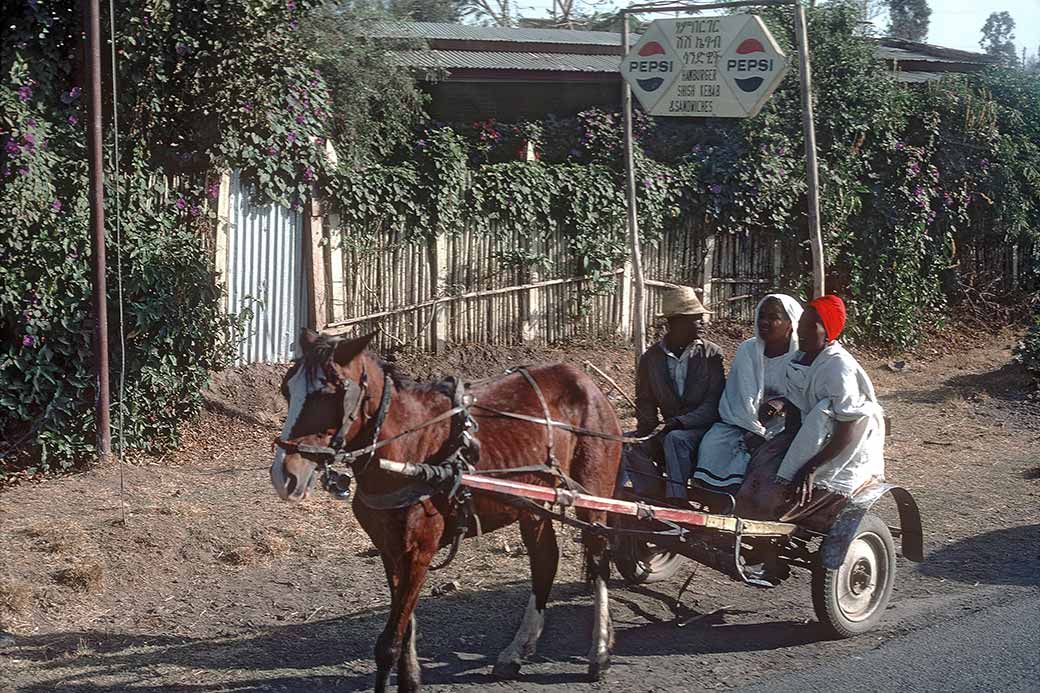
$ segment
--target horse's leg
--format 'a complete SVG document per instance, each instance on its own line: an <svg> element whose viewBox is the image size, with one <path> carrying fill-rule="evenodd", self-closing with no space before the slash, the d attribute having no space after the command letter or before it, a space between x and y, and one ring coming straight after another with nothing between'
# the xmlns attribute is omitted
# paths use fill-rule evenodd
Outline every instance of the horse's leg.
<svg viewBox="0 0 1040 693"><path fill-rule="evenodd" d="M599 680L610 666L610 651L613 645L614 636L613 625L609 610L609 599L607 587L607 581L609 577L609 560L606 539L601 536L586 535L584 539L587 555L588 576L593 586L594 608L592 638L592 643L588 656L589 661L588 670L591 680Z"/></svg>
<svg viewBox="0 0 1040 693"><path fill-rule="evenodd" d="M415 630L414 610L430 564L436 552L443 524L431 526L422 508L413 507L408 513L419 513L425 522L425 526L412 517L413 524L407 522L401 544L410 548L408 552L401 555L394 569L388 568L388 578L392 588L391 609L385 629L377 640L375 651L377 673L375 691L384 692L393 663L398 662L398 691L405 693L417 692L421 686L421 673L415 648ZM390 559L384 558L384 566Z"/></svg>
<svg viewBox="0 0 1040 693"><path fill-rule="evenodd" d="M528 553L532 575L532 592L519 628L511 644L501 652L493 669L494 676L501 678L515 678L519 673L523 658L533 656L544 625L544 614L558 565L559 553L554 528L551 521L525 512L520 518L521 535Z"/></svg>
<svg viewBox="0 0 1040 693"><path fill-rule="evenodd" d="M391 598L391 608L386 627L377 640L374 655L377 666L376 679L374 689L378 692L385 691L386 687L394 661L392 643L392 636L388 635L391 630L391 625L393 621L393 615L398 608L398 588L399 580L393 563L384 551L380 553L386 574Z"/></svg>
<svg viewBox="0 0 1040 693"><path fill-rule="evenodd" d="M421 671L418 660L416 647L417 623L415 615L413 610L402 645L397 668L399 690L418 690L421 685ZM410 682L405 686L404 681Z"/></svg>

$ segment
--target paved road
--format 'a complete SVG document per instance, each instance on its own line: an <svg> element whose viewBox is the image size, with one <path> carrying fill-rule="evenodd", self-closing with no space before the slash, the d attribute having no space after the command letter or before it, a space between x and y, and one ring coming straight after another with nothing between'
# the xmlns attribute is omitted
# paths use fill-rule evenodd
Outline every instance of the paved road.
<svg viewBox="0 0 1040 693"><path fill-rule="evenodd" d="M1035 692L1040 690L1040 596L1033 596L1000 606L984 609L889 641L873 651L848 658L842 663L823 666L746 689L747 693L802 693L806 691L899 691L914 690L966 692L970 691Z"/></svg>

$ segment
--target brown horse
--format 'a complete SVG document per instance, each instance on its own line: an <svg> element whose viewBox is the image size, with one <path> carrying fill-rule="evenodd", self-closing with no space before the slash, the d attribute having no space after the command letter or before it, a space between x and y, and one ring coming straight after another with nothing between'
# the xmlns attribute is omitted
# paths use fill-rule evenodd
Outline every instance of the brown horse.
<svg viewBox="0 0 1040 693"><path fill-rule="evenodd" d="M366 348L373 335L348 340L304 330L299 342L303 355L288 372L282 386L289 410L271 469L272 486L282 500L305 500L318 474L316 456L296 446L329 446L339 432L346 449L370 445L374 436L383 442L450 411L454 403L450 391L436 385L417 385L398 376ZM408 500L405 508L373 509L365 498L407 497L409 482L382 470L370 462L357 464L358 491L352 504L358 520L380 552L392 597L388 621L375 646L376 691L385 690L393 663L397 663L399 691L414 691L420 687L420 671L415 646L415 607L433 557L449 541L453 522L449 499L444 492ZM501 652L493 669L496 676L509 679L518 675L523 658L533 654L544 624L544 614L559 559L553 522L542 514L504 502L502 498L476 493L473 508L483 533L518 521L532 571L532 593L514 640ZM554 421L619 437L621 428L611 405L595 384L578 368L560 364L529 369ZM546 463L549 431L544 425L507 418L473 406L471 413L479 427L475 435L480 444L478 470L517 468ZM621 442L553 429L551 448L560 470L595 495L611 497L621 458ZM614 631L609 615L606 582L609 572L606 538L590 532L583 535L589 578L593 583L595 610L588 674L597 680L608 666ZM536 390L521 374L515 373L473 388L478 405L542 419L545 410ZM453 446L451 422L448 418L393 440L375 453L384 459L408 462L435 461ZM551 475L528 472L509 477L529 483L552 485ZM578 510L580 519L606 525L605 512ZM390 388L382 427L375 424L386 386ZM359 392L358 383L364 384L354 412L348 392Z"/></svg>

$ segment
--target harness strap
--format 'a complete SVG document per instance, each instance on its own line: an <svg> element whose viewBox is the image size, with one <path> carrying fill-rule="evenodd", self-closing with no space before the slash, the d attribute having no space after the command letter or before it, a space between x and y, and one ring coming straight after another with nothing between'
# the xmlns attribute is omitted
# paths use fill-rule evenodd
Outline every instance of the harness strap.
<svg viewBox="0 0 1040 693"><path fill-rule="evenodd" d="M654 433L644 436L620 436L596 431L549 419L539 418L517 413L501 410L478 403L474 403L473 407L489 412L496 415L542 425L550 426L578 434L622 443L633 444L644 442L654 437Z"/></svg>
<svg viewBox="0 0 1040 693"><path fill-rule="evenodd" d="M514 370L522 375L535 392L543 410L544 418L547 431L547 457L549 466L558 467L558 462L554 454L554 430L551 421L551 415L547 401L541 389L526 367L521 366Z"/></svg>

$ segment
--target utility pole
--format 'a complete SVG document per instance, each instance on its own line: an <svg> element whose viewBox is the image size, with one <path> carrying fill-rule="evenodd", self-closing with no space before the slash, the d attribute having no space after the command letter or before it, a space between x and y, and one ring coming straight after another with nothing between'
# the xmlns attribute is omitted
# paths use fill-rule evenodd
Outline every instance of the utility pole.
<svg viewBox="0 0 1040 693"><path fill-rule="evenodd" d="M824 256L819 207L819 181L811 86L811 72L805 12L801 3L795 3L795 35L799 56L799 70L801 85L802 117L805 142L809 234L813 263L813 299L825 294L825 279Z"/></svg>
<svg viewBox="0 0 1040 693"><path fill-rule="evenodd" d="M637 364L646 347L645 306L645 286L643 273L637 211L632 125L632 92L627 82L622 79L622 105L624 120L624 157L626 177L627 216L629 236L631 268L631 276L634 286L634 300L632 308L633 344ZM630 48L628 15L622 12L622 55L627 54Z"/></svg>
<svg viewBox="0 0 1040 693"><path fill-rule="evenodd" d="M92 243L94 338L93 346L96 384L95 401L96 448L99 463L108 461L111 450L109 369L108 358L107 302L104 203L103 137L101 95L101 41L99 0L86 0L84 20L87 39L87 59L89 76L88 129L90 224Z"/></svg>

